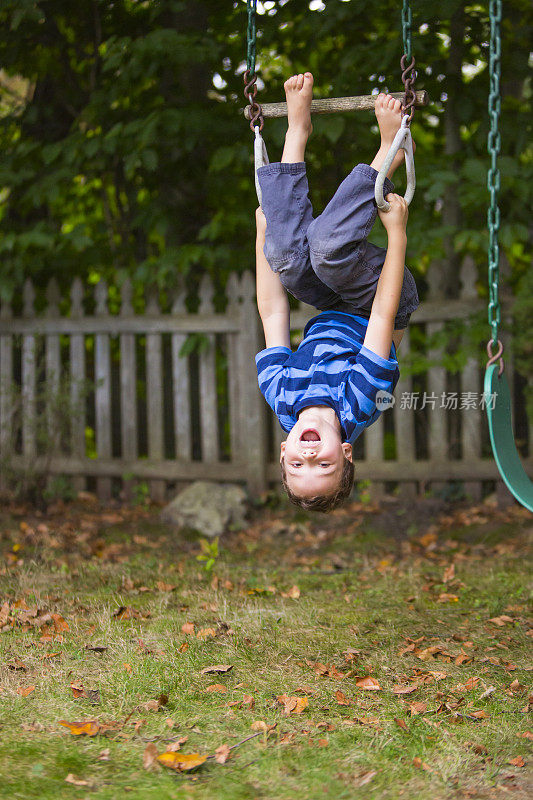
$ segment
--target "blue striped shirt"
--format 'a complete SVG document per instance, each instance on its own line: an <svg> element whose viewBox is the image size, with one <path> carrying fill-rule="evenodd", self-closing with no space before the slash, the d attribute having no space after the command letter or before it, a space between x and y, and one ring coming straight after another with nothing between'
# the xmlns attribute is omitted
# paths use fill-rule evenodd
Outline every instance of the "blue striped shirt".
<svg viewBox="0 0 533 800"><path fill-rule="evenodd" d="M335 311L326 311L311 319L305 327L303 340L295 352L286 347L273 347L262 350L256 357L259 387L266 400L277 416L283 429L289 432L297 421L298 415L305 407L324 405L334 409L340 422L343 441L353 443L365 428L375 422L381 412L376 407L376 394L380 389L392 394L400 375L394 345L387 360L363 346L368 320L363 317Z"/></svg>

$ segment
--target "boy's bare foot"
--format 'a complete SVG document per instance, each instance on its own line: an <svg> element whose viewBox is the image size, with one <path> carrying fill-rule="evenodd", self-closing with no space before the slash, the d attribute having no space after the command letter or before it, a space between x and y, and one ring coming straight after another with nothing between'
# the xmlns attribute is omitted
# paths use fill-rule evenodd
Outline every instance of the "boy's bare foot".
<svg viewBox="0 0 533 800"><path fill-rule="evenodd" d="M383 163L401 123L401 102L390 95L381 93L376 97L375 108L375 112L379 127L381 136L381 142L380 147L371 165L375 169L379 171ZM387 176L391 178L394 172L404 159L404 152L401 148L395 157ZM413 150L417 149L413 141Z"/></svg>
<svg viewBox="0 0 533 800"><path fill-rule="evenodd" d="M312 130L310 110L313 88L313 75L309 72L302 74L294 75L285 82L284 86L286 94L288 115L288 127L282 159L282 162L300 162L304 160L306 142Z"/></svg>

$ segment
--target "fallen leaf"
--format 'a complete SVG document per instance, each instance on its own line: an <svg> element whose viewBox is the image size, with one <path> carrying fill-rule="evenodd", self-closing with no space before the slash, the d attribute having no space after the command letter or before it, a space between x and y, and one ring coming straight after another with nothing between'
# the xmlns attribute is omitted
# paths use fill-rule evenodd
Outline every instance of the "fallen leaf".
<svg viewBox="0 0 533 800"><path fill-rule="evenodd" d="M282 597L294 599L298 599L300 596L300 590L298 586L297 585L293 585L288 591L289 592L282 592Z"/></svg>
<svg viewBox="0 0 533 800"><path fill-rule="evenodd" d="M518 732L516 733L517 737L522 738L528 739L533 741L533 732L529 731L522 732Z"/></svg>
<svg viewBox="0 0 533 800"><path fill-rule="evenodd" d="M162 592L169 592L173 591L176 587L175 585L169 584L162 581L157 581L156 584L157 589Z"/></svg>
<svg viewBox="0 0 533 800"><path fill-rule="evenodd" d="M202 628L197 632L196 637L199 639L203 639L216 636L216 632L215 629L211 628Z"/></svg>
<svg viewBox="0 0 533 800"><path fill-rule="evenodd" d="M407 725L405 721L401 719L397 718L394 718L395 723L403 730L407 731L409 730Z"/></svg>
<svg viewBox="0 0 533 800"><path fill-rule="evenodd" d="M277 697L278 702L284 705L284 709L283 713L286 715L290 715L291 713L300 714L308 707L309 702L307 697L303 697L289 696L285 694Z"/></svg>
<svg viewBox="0 0 533 800"><path fill-rule="evenodd" d="M28 685L30 686L22 687L17 687L16 692L19 696L26 697L30 694L36 689L35 685Z"/></svg>
<svg viewBox="0 0 533 800"><path fill-rule="evenodd" d="M252 723L251 726L252 729L258 731L262 731L266 733L276 728L277 723L271 724L273 725L268 725L265 721L261 720L257 720Z"/></svg>
<svg viewBox="0 0 533 800"><path fill-rule="evenodd" d="M437 602L441 603L450 602L458 602L459 599L457 595L444 592L438 596L437 601Z"/></svg>
<svg viewBox="0 0 533 800"><path fill-rule="evenodd" d="M186 771L194 769L204 763L208 756L195 753L191 754L184 754L166 751L162 754L157 756L157 761L164 766L180 771Z"/></svg>
<svg viewBox="0 0 533 800"><path fill-rule="evenodd" d="M442 583L447 583L453 580L455 576L455 567L454 562L445 568L442 579Z"/></svg>
<svg viewBox="0 0 533 800"><path fill-rule="evenodd" d="M488 621L497 626L500 627L513 623L513 618L506 615L500 615L500 616L488 619Z"/></svg>
<svg viewBox="0 0 533 800"><path fill-rule="evenodd" d="M357 680L355 686L363 690L374 691L381 690L381 687L376 679L369 676Z"/></svg>
<svg viewBox="0 0 533 800"><path fill-rule="evenodd" d="M233 665L228 665L221 664L219 665L215 665L208 667L203 668L200 672L200 674L219 673L224 673L228 672L233 669Z"/></svg>
<svg viewBox="0 0 533 800"><path fill-rule="evenodd" d="M339 690L335 691L335 696L338 704L343 705L349 705L353 704L353 702L345 696L343 692Z"/></svg>
<svg viewBox="0 0 533 800"><path fill-rule="evenodd" d="M158 756L158 752L156 747L154 743L149 743L146 747L143 754L143 765L144 769L150 769L155 762Z"/></svg>
<svg viewBox="0 0 533 800"><path fill-rule="evenodd" d="M192 623L187 622L183 624L181 628L181 632L187 635L194 635L195 629L195 627L193 623Z"/></svg>
<svg viewBox="0 0 533 800"><path fill-rule="evenodd" d="M392 689L393 693L401 695L402 694L407 694L411 693L415 691L419 688L417 684L410 684L408 685L394 685Z"/></svg>
<svg viewBox="0 0 533 800"><path fill-rule="evenodd" d="M100 731L100 725L96 720L92 720L76 722L69 722L61 719L58 724L68 728L71 734L76 736L83 735L94 736Z"/></svg>
<svg viewBox="0 0 533 800"><path fill-rule="evenodd" d="M65 782L78 786L88 786L89 782L85 780L79 779L76 778L74 774L70 773L69 773L65 779Z"/></svg>
<svg viewBox="0 0 533 800"><path fill-rule="evenodd" d="M522 756L517 756L517 757L510 759L508 759L507 763L520 768L525 766L525 762Z"/></svg>
<svg viewBox="0 0 533 800"><path fill-rule="evenodd" d="M123 665L125 670L130 674L132 673L132 667L129 663L125 663L124 661Z"/></svg>
<svg viewBox="0 0 533 800"><path fill-rule="evenodd" d="M231 753L230 748L227 744L224 744L215 749L215 759L217 763L221 764L225 764Z"/></svg>
<svg viewBox="0 0 533 800"><path fill-rule="evenodd" d="M354 781L354 786L361 787L369 783L377 774L377 770L371 770L359 774Z"/></svg>
<svg viewBox="0 0 533 800"><path fill-rule="evenodd" d="M100 752L98 758L98 760L103 761L109 761L110 759L110 748L106 748Z"/></svg>
<svg viewBox="0 0 533 800"><path fill-rule="evenodd" d="M414 702L409 705L409 708L411 716L414 716L424 712L427 710L427 704L424 702Z"/></svg>
<svg viewBox="0 0 533 800"><path fill-rule="evenodd" d="M203 691L208 692L223 693L227 693L227 687L221 684L211 684Z"/></svg>

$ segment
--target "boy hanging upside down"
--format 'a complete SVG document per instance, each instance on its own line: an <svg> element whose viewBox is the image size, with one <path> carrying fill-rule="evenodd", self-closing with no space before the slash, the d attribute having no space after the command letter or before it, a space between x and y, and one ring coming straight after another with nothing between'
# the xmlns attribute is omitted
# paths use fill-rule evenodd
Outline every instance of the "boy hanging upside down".
<svg viewBox="0 0 533 800"><path fill-rule="evenodd" d="M380 390L393 394L399 375L396 352L409 319L419 302L414 278L404 265L408 208L403 198L395 194L390 178L403 159L403 150L398 151L383 188L391 210L378 213L373 194L377 175L401 122L401 103L382 93L376 98L375 111L381 134L381 145L371 165L358 164L342 183L322 214L313 220L304 160L306 142L312 130L310 112L314 76L307 73L291 77L285 84L288 108L288 128L281 162L269 164L258 170L263 206L256 211L257 231L256 254L257 300L267 346L256 357L260 389L288 435L281 448L282 479L290 500L304 508L328 512L350 495L353 483L352 444L362 431L380 416L375 397ZM307 323L302 341L295 353L290 348L289 305L286 291L323 312ZM388 234L387 251L366 241L378 214Z"/></svg>

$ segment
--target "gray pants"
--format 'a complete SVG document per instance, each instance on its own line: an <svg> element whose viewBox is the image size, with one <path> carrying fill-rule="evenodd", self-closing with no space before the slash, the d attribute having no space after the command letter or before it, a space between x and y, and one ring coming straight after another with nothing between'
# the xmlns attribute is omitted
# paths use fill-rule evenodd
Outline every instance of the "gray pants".
<svg viewBox="0 0 533 800"><path fill-rule="evenodd" d="M284 287L296 298L321 310L334 310L369 317L380 274L386 255L386 250L366 241L378 214L374 198L374 188L377 172L365 163L357 165L343 182L320 216L313 220L305 164L301 163L273 163L258 169L258 175L262 193L262 205L267 224L264 252L271 267L279 276ZM411 313L418 307L419 301L415 281L406 266L397 316L395 320L395 330L407 327ZM393 184L386 178L383 194L395 191Z"/></svg>

